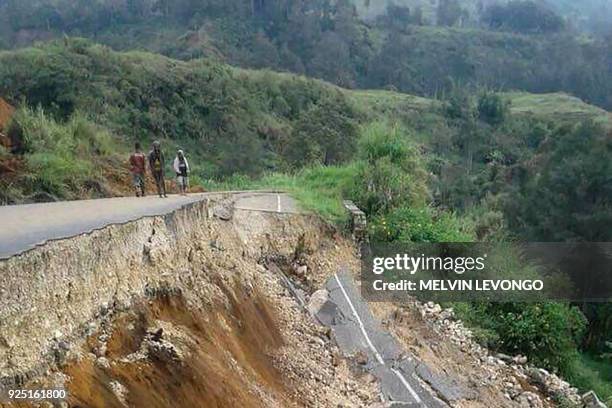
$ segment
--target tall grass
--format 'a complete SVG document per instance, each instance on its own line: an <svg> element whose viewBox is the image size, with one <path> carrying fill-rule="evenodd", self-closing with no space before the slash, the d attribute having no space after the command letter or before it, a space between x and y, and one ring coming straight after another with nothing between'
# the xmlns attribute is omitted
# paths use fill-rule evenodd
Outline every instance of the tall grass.
<svg viewBox="0 0 612 408"><path fill-rule="evenodd" d="M112 154L117 148L110 134L90 122L85 115L77 112L65 122L58 122L40 108L34 109L24 107L17 111L10 125L10 131L21 135L23 144L24 156L28 170L24 178L25 182L22 188L31 192L42 191L60 198L66 198L83 183L98 176L95 165L95 158Z"/></svg>

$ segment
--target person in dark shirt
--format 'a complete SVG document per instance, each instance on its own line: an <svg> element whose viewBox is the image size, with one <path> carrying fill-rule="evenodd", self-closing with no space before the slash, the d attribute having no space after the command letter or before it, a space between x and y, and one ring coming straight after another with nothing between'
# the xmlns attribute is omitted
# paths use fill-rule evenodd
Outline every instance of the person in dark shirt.
<svg viewBox="0 0 612 408"><path fill-rule="evenodd" d="M163 153L159 141L155 141L153 144L153 151L152 149L148 156L149 162L149 166L156 184L157 190L160 197L167 197L165 189L164 170L164 164L165 162Z"/></svg>
<svg viewBox="0 0 612 408"><path fill-rule="evenodd" d="M176 158L174 159L173 168L176 174L177 178L177 182L181 195L186 195L187 190L189 186L189 180L188 178L190 170L188 162L182 150L178 150Z"/></svg>
<svg viewBox="0 0 612 408"><path fill-rule="evenodd" d="M135 142L135 150L129 158L130 168L132 179L133 184L136 191L136 197L145 197L145 168L146 158L145 154L141 152L141 146L139 142Z"/></svg>

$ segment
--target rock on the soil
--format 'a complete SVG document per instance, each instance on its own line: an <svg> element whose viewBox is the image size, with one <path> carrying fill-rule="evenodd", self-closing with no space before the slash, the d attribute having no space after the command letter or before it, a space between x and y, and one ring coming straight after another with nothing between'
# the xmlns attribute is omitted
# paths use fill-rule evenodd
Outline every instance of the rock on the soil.
<svg viewBox="0 0 612 408"><path fill-rule="evenodd" d="M323 306L329 299L329 294L327 290L323 289L314 292L311 296L309 302L307 306L308 310L311 314L311 315L316 316Z"/></svg>
<svg viewBox="0 0 612 408"><path fill-rule="evenodd" d="M607 406L602 402L601 402L597 396L594 391L590 391L588 392L582 396L582 401L584 405L584 408L607 408Z"/></svg>

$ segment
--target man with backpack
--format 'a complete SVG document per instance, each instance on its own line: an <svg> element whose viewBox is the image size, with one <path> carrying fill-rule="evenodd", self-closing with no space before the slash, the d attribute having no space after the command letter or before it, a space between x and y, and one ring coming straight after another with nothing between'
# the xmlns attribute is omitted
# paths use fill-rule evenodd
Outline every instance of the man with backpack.
<svg viewBox="0 0 612 408"><path fill-rule="evenodd" d="M165 162L163 153L161 150L161 146L159 141L155 141L153 144L153 150L149 154L148 158L151 171L157 187L157 191L160 197L167 197L165 189L164 170L164 164Z"/></svg>

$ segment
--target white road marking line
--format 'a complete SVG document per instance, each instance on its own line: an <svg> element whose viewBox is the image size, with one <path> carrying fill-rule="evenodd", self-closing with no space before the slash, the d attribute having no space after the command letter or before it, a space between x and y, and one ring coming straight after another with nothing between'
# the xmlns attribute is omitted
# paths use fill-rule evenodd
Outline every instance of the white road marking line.
<svg viewBox="0 0 612 408"><path fill-rule="evenodd" d="M277 212L280 213L281 211L281 199L280 194L277 194Z"/></svg>
<svg viewBox="0 0 612 408"><path fill-rule="evenodd" d="M380 364L385 365L385 363L382 357L371 341L363 323L352 302L340 280L336 273L334 276L354 316L357 320L359 326L368 346L374 354L377 360ZM418 395L412 388L401 372L391 367L391 371L397 376L408 391L415 400L417 404L423 403Z"/></svg>
<svg viewBox="0 0 612 408"><path fill-rule="evenodd" d="M348 303L351 310L357 321L361 331L366 341L368 346L374 354L378 362L383 365L385 364L382 357L371 341L362 321L355 308L351 300L345 290L337 274L334 275L334 276L344 296Z"/></svg>
<svg viewBox="0 0 612 408"><path fill-rule="evenodd" d="M404 376L401 372L394 368L391 368L391 371L399 378L402 383L410 393L417 403L422 403L418 395L412 388ZM424 403L423 405L426 407Z"/></svg>

